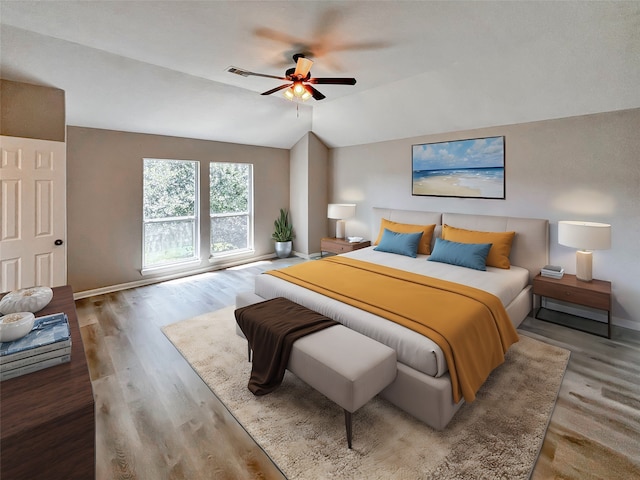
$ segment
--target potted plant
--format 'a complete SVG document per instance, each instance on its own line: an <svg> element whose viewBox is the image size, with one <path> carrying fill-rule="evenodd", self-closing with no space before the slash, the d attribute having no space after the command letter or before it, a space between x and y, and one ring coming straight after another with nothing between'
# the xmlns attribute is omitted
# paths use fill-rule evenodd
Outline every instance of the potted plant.
<svg viewBox="0 0 640 480"><path fill-rule="evenodd" d="M292 250L292 241L295 236L293 232L293 227L289 217L289 213L287 209L281 208L280 211L280 215L274 222L275 230L272 237L275 241L275 247L276 255L280 258L285 258L289 256Z"/></svg>

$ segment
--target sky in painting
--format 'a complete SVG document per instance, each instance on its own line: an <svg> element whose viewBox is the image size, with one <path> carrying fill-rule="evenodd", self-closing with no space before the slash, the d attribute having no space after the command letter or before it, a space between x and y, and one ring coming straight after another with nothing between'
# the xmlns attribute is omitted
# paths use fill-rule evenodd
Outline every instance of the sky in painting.
<svg viewBox="0 0 640 480"><path fill-rule="evenodd" d="M504 137L492 137L487 138L417 145L412 147L412 167L414 171L425 170L480 168L504 167Z"/></svg>

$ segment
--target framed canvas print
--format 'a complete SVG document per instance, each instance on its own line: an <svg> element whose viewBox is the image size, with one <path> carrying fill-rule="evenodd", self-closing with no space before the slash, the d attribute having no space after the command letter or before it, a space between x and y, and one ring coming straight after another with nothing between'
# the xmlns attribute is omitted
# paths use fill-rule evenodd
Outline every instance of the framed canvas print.
<svg viewBox="0 0 640 480"><path fill-rule="evenodd" d="M505 199L505 136L492 137L412 145L412 195L425 196L458 197L498 199Z"/></svg>

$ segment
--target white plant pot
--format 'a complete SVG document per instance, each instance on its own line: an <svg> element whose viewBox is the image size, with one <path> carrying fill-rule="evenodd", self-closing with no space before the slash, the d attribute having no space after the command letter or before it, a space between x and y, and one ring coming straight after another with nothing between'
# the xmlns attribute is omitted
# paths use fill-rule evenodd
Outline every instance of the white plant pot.
<svg viewBox="0 0 640 480"><path fill-rule="evenodd" d="M289 242L275 242L275 251L278 258L287 258L291 254L292 248L292 241L287 241Z"/></svg>

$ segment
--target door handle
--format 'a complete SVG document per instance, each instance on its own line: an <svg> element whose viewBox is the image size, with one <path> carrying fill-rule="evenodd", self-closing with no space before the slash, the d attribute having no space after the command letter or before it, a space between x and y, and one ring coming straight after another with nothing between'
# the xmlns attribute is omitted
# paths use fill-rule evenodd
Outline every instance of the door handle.
<svg viewBox="0 0 640 480"><path fill-rule="evenodd" d="M62 239L56 239L54 242L54 243L56 246L60 246L64 243Z"/></svg>

